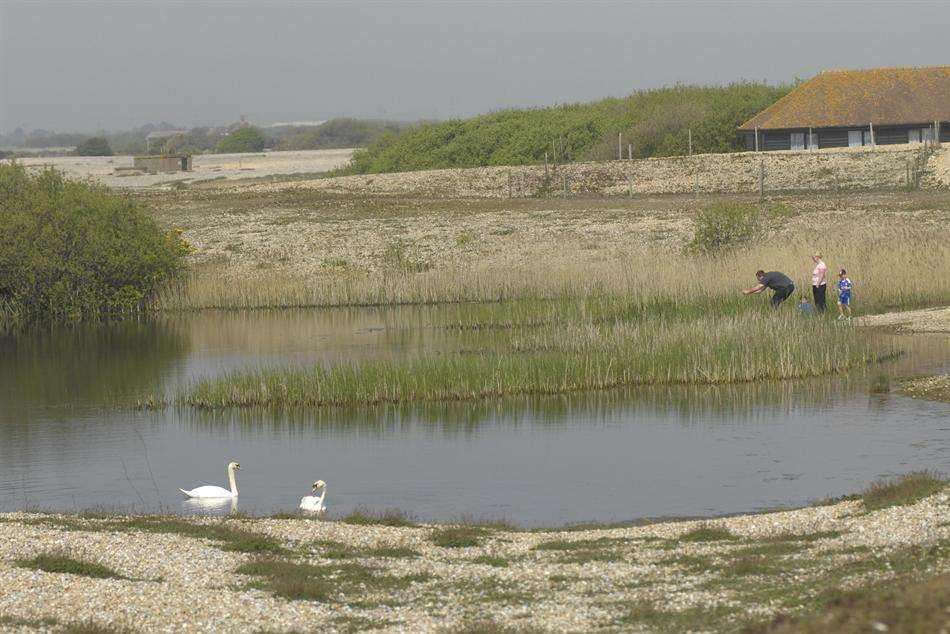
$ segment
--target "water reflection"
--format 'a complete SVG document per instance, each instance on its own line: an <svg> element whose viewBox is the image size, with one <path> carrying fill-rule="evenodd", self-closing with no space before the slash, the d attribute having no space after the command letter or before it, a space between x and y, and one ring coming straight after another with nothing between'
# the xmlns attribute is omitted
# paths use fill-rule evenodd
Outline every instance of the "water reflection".
<svg viewBox="0 0 950 634"><path fill-rule="evenodd" d="M188 331L176 324L157 320L94 324L38 329L16 335L0 336L0 426L24 419L30 410L36 408L59 412L58 416L67 417L77 408L110 405L162 389L162 379L173 364L189 352L190 345Z"/></svg>
<svg viewBox="0 0 950 634"><path fill-rule="evenodd" d="M189 515L216 515L223 516L237 513L238 509L238 498L189 498L182 501L181 506L184 514Z"/></svg>
<svg viewBox="0 0 950 634"><path fill-rule="evenodd" d="M589 424L603 423L629 414L633 403L642 424L660 420L686 426L698 424L735 423L751 424L788 412L793 405L815 411L827 408L831 395L864 390L864 378L858 375L792 381L703 386L652 386L557 395L519 396L477 401L414 403L353 407L313 408L239 408L222 411L195 410L187 407L176 409L176 417L197 429L237 426L249 437L287 431L325 435L357 433L382 437L402 433L408 425L422 425L447 437L473 435L485 426L502 426L513 429L542 420L548 427L566 427L582 419Z"/></svg>
<svg viewBox="0 0 950 634"><path fill-rule="evenodd" d="M330 363L341 359L394 358L436 353L454 353L494 345L498 333L438 327L461 317L462 308L431 308L210 312L137 322L38 331L0 339L0 510L36 507L65 510L96 508L143 512L227 514L239 511L237 500L183 502L178 487L189 482L217 482L222 466L233 459L243 463L240 510L249 514L293 511L317 477L334 489L333 512L342 515L359 506L401 508L423 519L444 520L467 514L504 517L523 524L552 524L649 516L736 512L849 492L884 474L927 468L950 471L949 405L867 393L867 374L929 372L948 367L950 340L947 336L892 337L908 354L883 366L839 377L720 386L648 387L554 396L528 396L482 401L305 410L233 410L211 413L176 406L148 413L116 405L149 394L172 395L195 378L256 365L290 363Z"/></svg>

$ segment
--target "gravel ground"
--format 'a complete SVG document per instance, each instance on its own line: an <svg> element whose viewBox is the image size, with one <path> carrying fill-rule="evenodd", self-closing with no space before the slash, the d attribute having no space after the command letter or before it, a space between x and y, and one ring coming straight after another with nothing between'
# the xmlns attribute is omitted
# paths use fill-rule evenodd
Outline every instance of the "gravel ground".
<svg viewBox="0 0 950 634"><path fill-rule="evenodd" d="M251 154L216 154L194 155L192 172L178 172L165 174L122 176L115 174L115 167L133 167L133 156L93 157L51 157L18 159L19 163L34 168L53 167L76 179L90 179L112 187L127 188L162 188L174 183L191 183L210 180L250 179L269 176L324 172L338 168L349 162L353 149L340 149L336 150L286 151Z"/></svg>
<svg viewBox="0 0 950 634"><path fill-rule="evenodd" d="M291 551L290 560L318 565L338 565L343 556L332 552L347 549L346 563L374 567L373 575L419 575L399 591L372 588L324 601L286 600L247 585L260 578L235 574L236 568L256 555L222 550L220 541L118 528L119 518L95 519L23 513L0 514L0 629L7 631L56 631L66 623L89 622L110 628L148 632L352 631L364 629L403 632L449 631L486 618L499 625L555 631L629 631L645 618L648 629L700 612L705 629L723 629L797 609L824 588L853 587L898 575L898 566L886 558L910 547L941 546L940 557L914 558L918 573L929 576L950 570L945 547L950 537L948 489L913 504L865 513L859 500L782 512L633 527L573 531L521 532L483 528L476 546L453 548L435 546L431 537L440 527L357 526L335 521L300 519L229 519L225 525L272 536ZM53 551L107 565L128 579L99 579L19 568L15 561ZM773 548L784 548L767 556L776 569L741 569L752 547ZM684 537L699 528L726 529L726 539L693 542ZM383 557L370 551L382 547L410 548L416 556ZM195 523L220 525L221 520L191 520ZM56 619L60 625L43 625L43 618Z"/></svg>
<svg viewBox="0 0 950 634"><path fill-rule="evenodd" d="M194 248L193 263L221 265L246 278L283 270L307 277L377 271L387 266L387 256L395 244L399 244L409 259L435 269L482 267L505 268L563 260L566 253L576 262L621 261L646 248L680 252L692 233L692 214L711 200L707 198L588 199L486 200L380 199L358 197L294 198L292 192L217 196L196 190L150 197L156 218L166 226L184 228L184 236ZM814 234L862 233L872 237L913 227L915 231L946 232L950 217L945 194L888 194L860 197L792 197L781 201L795 211L781 231L782 241L803 241Z"/></svg>
<svg viewBox="0 0 950 634"><path fill-rule="evenodd" d="M950 402L950 375L946 374L938 375L907 380L902 383L901 391L910 396L916 398L922 398Z"/></svg>
<svg viewBox="0 0 950 634"><path fill-rule="evenodd" d="M862 325L871 326L894 327L900 332L911 333L950 333L950 306L938 308L908 311L895 312L858 318L858 323Z"/></svg>

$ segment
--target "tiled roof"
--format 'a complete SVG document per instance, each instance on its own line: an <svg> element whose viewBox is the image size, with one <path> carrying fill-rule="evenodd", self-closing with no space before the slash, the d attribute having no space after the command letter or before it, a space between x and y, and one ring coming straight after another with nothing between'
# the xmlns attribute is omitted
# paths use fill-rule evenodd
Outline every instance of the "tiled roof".
<svg viewBox="0 0 950 634"><path fill-rule="evenodd" d="M876 124L927 123L934 121L950 121L950 65L918 68L892 68L826 71L803 83L741 126L739 130L797 128L866 125L870 122Z"/></svg>

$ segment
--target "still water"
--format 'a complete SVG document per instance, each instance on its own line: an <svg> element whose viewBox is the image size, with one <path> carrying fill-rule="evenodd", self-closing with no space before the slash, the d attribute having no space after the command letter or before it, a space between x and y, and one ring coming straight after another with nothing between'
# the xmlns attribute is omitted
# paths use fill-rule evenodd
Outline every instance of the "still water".
<svg viewBox="0 0 950 634"><path fill-rule="evenodd" d="M398 508L421 520L446 521L462 517L501 518L526 526L615 521L649 517L713 515L804 503L857 490L879 477L923 468L950 473L950 405L869 392L861 376L742 386L621 390L560 397L502 399L488 402L296 411L234 410L215 414L174 405L159 411L135 411L129 405L146 394L172 397L197 377L253 366L454 353L492 345L491 335L435 326L452 320L449 307L304 311L209 312L155 321L56 329L0 339L0 509L88 510L182 513L239 511L250 515L292 511L315 479L327 481L330 515L343 515L357 508ZM889 371L932 371L950 366L950 338L943 335L900 338L910 355L890 366ZM226 485L225 465L231 460L240 461L238 505L209 508L190 506L177 490L205 484Z"/></svg>

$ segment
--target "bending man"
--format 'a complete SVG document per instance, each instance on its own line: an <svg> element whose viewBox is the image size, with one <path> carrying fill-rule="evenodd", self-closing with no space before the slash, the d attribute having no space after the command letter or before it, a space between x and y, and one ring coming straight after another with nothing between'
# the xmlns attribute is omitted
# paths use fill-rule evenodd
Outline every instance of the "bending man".
<svg viewBox="0 0 950 634"><path fill-rule="evenodd" d="M774 291L771 300L772 307L776 308L794 292L794 285L791 279L783 273L775 271L767 272L760 270L755 273L759 283L750 288L743 291L745 295L762 293L767 287Z"/></svg>

